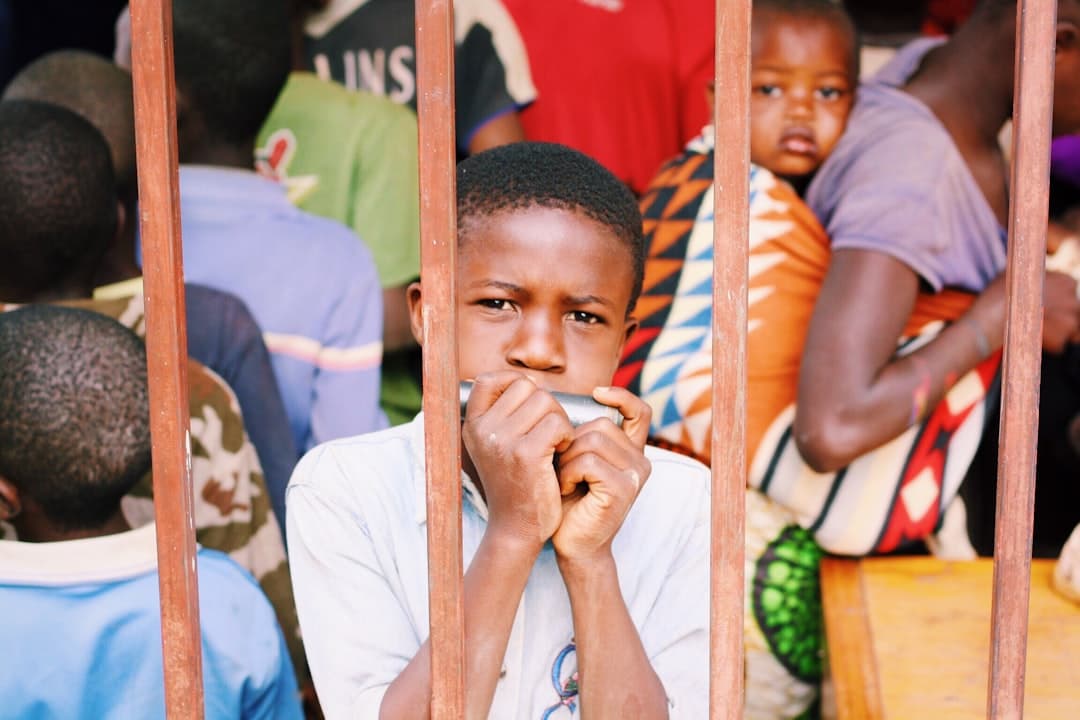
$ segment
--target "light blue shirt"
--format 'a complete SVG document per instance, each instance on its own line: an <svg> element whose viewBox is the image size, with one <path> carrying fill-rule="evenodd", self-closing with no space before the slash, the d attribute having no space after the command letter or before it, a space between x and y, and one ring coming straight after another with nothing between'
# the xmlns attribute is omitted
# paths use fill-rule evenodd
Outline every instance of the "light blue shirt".
<svg viewBox="0 0 1080 720"><path fill-rule="evenodd" d="M69 720L118 720L165 717L155 529L153 523L125 533L68 542L40 543L0 541L0 636L5 647L0 655L0 716L28 720L58 718ZM272 608L252 578L224 554L202 548L197 552L206 717L212 720L262 719L286 720L302 718L294 671Z"/></svg>
<svg viewBox="0 0 1080 720"><path fill-rule="evenodd" d="M180 187L185 279L234 294L245 302L261 327L299 452L325 441L380 429L388 424L379 406L379 373L382 355L382 292L370 252L345 225L300 211L289 203L284 187L251 171L198 166L180 167Z"/></svg>
<svg viewBox="0 0 1080 720"><path fill-rule="evenodd" d="M292 579L308 658L322 706L328 718L376 719L386 689L411 660L429 634L423 424L421 417L408 424L375 434L332 442L310 452L298 465L287 493L287 519ZM613 544L623 597L646 652L668 695L671 717L698 720L708 716L709 515L709 474L705 467L683 456L648 448L653 471ZM491 718L531 720L578 717L573 627L568 595L550 545L542 551L531 574L516 615L490 713ZM486 528L486 505L464 474L463 562L470 564Z"/></svg>

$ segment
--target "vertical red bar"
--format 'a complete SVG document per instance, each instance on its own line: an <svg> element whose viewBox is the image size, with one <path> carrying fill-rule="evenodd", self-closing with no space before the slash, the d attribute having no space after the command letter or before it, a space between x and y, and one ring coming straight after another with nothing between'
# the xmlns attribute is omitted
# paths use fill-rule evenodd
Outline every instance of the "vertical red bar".
<svg viewBox="0 0 1080 720"><path fill-rule="evenodd" d="M432 690L431 720L458 720L464 716L464 626L460 464L460 416L456 338L456 148L454 118L454 36L452 0L416 0L416 24L419 137L423 302L423 399L427 493L429 591Z"/></svg>
<svg viewBox="0 0 1080 720"><path fill-rule="evenodd" d="M144 282L153 459L153 475L167 716L172 720L201 718L204 712L190 452L185 313L179 209L171 0L132 0L131 7L133 77L138 169L140 231L144 257Z"/></svg>
<svg viewBox="0 0 1080 720"><path fill-rule="evenodd" d="M1021 719L1023 712L1039 401L1042 307L1048 209L1049 153L1052 110L1057 0L1019 0L1018 6L1011 207L1009 221L1009 257L1006 281L1008 298L999 458L988 716L995 719Z"/></svg>
<svg viewBox="0 0 1080 720"><path fill-rule="evenodd" d="M712 374L712 551L710 653L710 717L714 720L742 720L744 700L744 654L743 645L746 461L746 360L749 217L749 176L750 0L716 0L715 153L715 192Z"/></svg>

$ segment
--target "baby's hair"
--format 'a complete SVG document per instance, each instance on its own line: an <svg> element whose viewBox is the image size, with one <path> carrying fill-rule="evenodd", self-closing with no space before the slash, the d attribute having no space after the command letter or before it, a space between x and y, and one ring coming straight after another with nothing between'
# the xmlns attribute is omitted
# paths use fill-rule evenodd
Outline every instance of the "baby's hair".
<svg viewBox="0 0 1080 720"><path fill-rule="evenodd" d="M575 211L605 227L627 246L632 260L632 292L628 312L632 310L641 291L643 279L644 243L640 211L632 192L603 166L578 151L553 143L522 142L498 147L467 158L457 167L457 207L460 244L469 231L470 224L506 212L536 207Z"/></svg>
<svg viewBox="0 0 1080 720"><path fill-rule="evenodd" d="M858 80L861 43L858 31L849 13L838 0L753 0L753 7L756 19L764 16L756 11L768 11L777 15L783 15L794 17L819 19L833 24L850 39L852 54L851 59L854 79Z"/></svg>
<svg viewBox="0 0 1080 720"><path fill-rule="evenodd" d="M0 315L0 474L40 508L48 520L62 530L92 530L100 527L117 511L122 498L149 469L151 457L146 361L144 343L131 331L110 318L86 310L32 304Z"/></svg>

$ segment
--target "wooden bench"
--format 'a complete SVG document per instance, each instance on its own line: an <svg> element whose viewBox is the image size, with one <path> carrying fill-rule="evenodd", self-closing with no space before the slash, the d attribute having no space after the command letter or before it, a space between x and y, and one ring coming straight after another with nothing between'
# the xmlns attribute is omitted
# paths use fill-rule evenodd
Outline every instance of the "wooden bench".
<svg viewBox="0 0 1080 720"><path fill-rule="evenodd" d="M906 720L914 718L983 719L986 713L993 561L946 562L920 556L916 558L877 558L858 561L828 558L822 562L822 589L831 676L838 720ZM1054 593L1049 585L1054 561L1033 560L1029 623L1025 718L1036 720L1080 719L1080 608Z"/></svg>

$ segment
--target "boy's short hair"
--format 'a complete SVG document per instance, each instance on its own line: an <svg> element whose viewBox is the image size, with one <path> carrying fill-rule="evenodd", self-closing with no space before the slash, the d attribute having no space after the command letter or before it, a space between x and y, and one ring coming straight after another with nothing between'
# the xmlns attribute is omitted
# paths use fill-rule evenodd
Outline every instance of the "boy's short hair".
<svg viewBox="0 0 1080 720"><path fill-rule="evenodd" d="M632 311L642 288L645 250L641 214L632 192L609 171L593 159L573 149L554 143L520 142L491 149L465 159L457 167L457 203L459 244L463 241L471 221L533 206L578 212L605 227L627 246L632 260L632 294L627 312Z"/></svg>
<svg viewBox="0 0 1080 720"><path fill-rule="evenodd" d="M121 499L150 468L151 452L145 346L133 332L111 319L91 311L43 305L33 305L0 314L0 474L36 503L51 522L65 530L96 529L118 510Z"/></svg>
<svg viewBox="0 0 1080 720"><path fill-rule="evenodd" d="M102 133L109 145L118 186L123 193L134 192L136 176L134 117L131 76L129 72L96 54L80 50L61 50L43 56L21 70L6 87L3 94L5 100L18 99L45 102L66 108L87 120Z"/></svg>
<svg viewBox="0 0 1080 720"><path fill-rule="evenodd" d="M851 60L854 79L858 80L860 69L860 61L861 41L859 33L852 18L840 0L753 0L753 8L755 20L763 16L759 11L767 11L780 15L799 18L812 18L829 22L842 31L850 39L852 55Z"/></svg>
<svg viewBox="0 0 1080 720"><path fill-rule="evenodd" d="M102 134L82 117L64 108L35 101L13 100L0 102L0 283L36 292L80 269L96 264L116 233L118 205L115 179L109 148Z"/></svg>
<svg viewBox="0 0 1080 720"><path fill-rule="evenodd" d="M187 98L193 102L214 137L236 143L253 141L273 107L291 71L291 50L288 9L285 0L173 0L174 59L177 85Z"/></svg>

